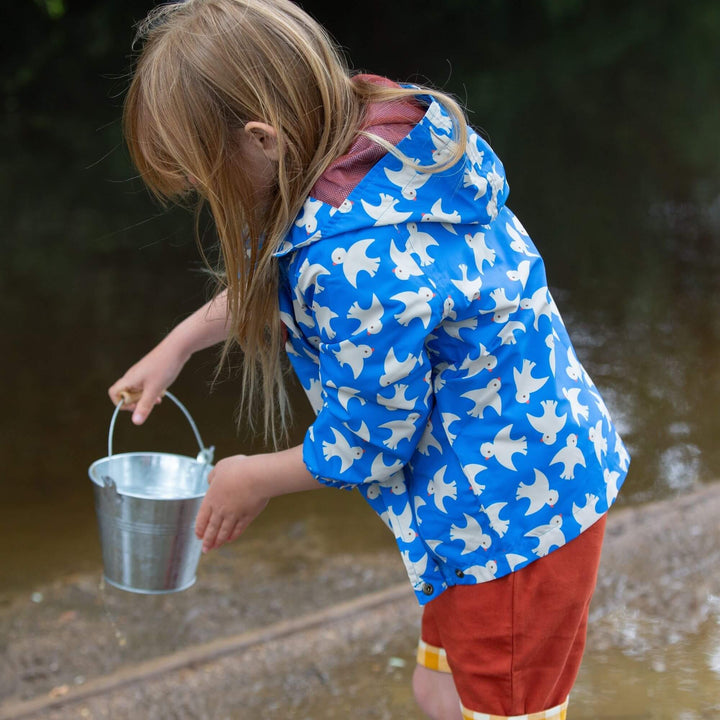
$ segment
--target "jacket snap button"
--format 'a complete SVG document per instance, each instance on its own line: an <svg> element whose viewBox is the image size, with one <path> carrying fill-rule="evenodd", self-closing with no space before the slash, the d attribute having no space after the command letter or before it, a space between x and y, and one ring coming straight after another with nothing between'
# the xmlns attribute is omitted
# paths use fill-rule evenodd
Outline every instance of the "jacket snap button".
<svg viewBox="0 0 720 720"><path fill-rule="evenodd" d="M431 583L424 583L422 587L422 592L426 595L430 595L433 593L434 589Z"/></svg>
<svg viewBox="0 0 720 720"><path fill-rule="evenodd" d="M457 569L456 568L455 573L458 578L463 578L465 575L463 571L459 569Z"/></svg>

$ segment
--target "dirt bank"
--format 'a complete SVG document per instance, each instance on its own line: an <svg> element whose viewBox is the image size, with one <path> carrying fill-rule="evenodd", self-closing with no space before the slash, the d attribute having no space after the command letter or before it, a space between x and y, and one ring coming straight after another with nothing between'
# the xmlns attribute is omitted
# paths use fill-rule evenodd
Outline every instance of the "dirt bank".
<svg viewBox="0 0 720 720"><path fill-rule="evenodd" d="M408 587L403 591L404 573L392 547L372 553L328 556L318 548L279 540L277 547L253 548L247 543L216 552L204 561L197 585L186 592L164 596L139 596L100 586L98 576L77 576L39 590L34 597L4 597L0 602L0 718L16 717L20 711L33 720L58 720L66 718L233 718L398 718L418 717L408 688L420 612ZM636 657L650 657L702 630L719 615L720 577L716 571L720 557L720 485L715 484L669 501L611 512L599 584L592 610L589 652L604 652L614 648ZM304 622L323 610L384 590L389 594L366 607L360 602L338 618ZM292 629L242 644L260 628L281 628L289 621L298 623ZM239 643L230 654L205 652L222 638ZM132 675L139 663L165 663L160 673ZM83 689L97 687L106 679L106 688L89 694ZM33 699L43 707L22 705Z"/></svg>

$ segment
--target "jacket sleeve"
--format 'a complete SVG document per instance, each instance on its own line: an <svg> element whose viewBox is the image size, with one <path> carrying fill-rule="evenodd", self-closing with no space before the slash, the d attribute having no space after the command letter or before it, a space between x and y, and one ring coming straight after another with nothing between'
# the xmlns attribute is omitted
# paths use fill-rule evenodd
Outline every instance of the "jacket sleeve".
<svg viewBox="0 0 720 720"><path fill-rule="evenodd" d="M316 288L303 298L314 325L303 329L318 349L320 398L316 405L317 417L308 430L304 441L303 458L308 469L320 482L337 487L351 488L360 484L385 480L403 467L412 455L423 432L431 409L432 397L431 364L426 351L426 340L441 319L442 301L436 295L431 281L424 276L399 279L392 269L380 263L370 280L361 273L348 275L342 267L324 263L329 272L322 276L322 291Z"/></svg>

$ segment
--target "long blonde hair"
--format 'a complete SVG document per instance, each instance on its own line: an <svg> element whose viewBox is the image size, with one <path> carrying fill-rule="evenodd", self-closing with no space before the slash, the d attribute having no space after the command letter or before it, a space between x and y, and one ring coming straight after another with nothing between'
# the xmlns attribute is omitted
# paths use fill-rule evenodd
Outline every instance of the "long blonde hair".
<svg viewBox="0 0 720 720"><path fill-rule="evenodd" d="M265 432L276 443L287 431L288 407L284 381L283 336L278 307L278 263L274 255L314 185L332 161L344 153L360 130L366 103L397 100L422 92L435 96L452 116L457 142L454 156L423 170L433 173L455 164L463 154L467 128L462 108L446 94L427 88L392 88L353 79L337 46L318 23L289 0L187 0L156 7L139 27L137 39L143 43L124 106L124 130L131 157L148 188L164 202L186 199L192 181L198 200L198 212L206 202L214 219L222 256L222 267L215 270L219 293L226 288L230 331L220 364L235 341L244 353L241 410L262 401ZM267 123L277 130L278 156L277 183L270 207L255 207L252 178L242 173L234 136L251 119ZM400 154L390 143L370 135L391 153Z"/></svg>

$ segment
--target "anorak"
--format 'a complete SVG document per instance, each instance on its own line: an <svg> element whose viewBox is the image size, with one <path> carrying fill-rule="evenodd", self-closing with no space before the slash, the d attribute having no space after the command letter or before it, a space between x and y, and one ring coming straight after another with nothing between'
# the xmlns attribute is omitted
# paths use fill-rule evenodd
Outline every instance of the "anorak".
<svg viewBox="0 0 720 720"><path fill-rule="evenodd" d="M566 544L597 521L613 503L628 469L629 457L597 389L578 360L548 287L542 259L522 225L505 204L508 188L501 161L477 133L470 131L462 161L442 173L421 173L388 152L337 208L310 196L279 251L281 270L280 313L288 331L287 353L317 415L304 440L303 459L311 473L324 484L358 490L393 532L418 599L422 605L451 585L485 582L508 574ZM448 155L455 141L451 120L437 102L420 97L428 105L424 118L396 147L405 156L427 166Z"/></svg>

